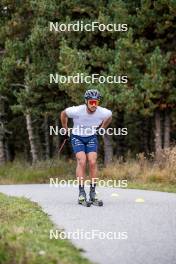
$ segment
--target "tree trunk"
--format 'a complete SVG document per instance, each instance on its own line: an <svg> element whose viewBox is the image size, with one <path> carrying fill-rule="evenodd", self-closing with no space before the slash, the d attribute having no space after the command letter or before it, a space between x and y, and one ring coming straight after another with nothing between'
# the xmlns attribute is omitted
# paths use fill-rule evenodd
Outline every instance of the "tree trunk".
<svg viewBox="0 0 176 264"><path fill-rule="evenodd" d="M34 133L32 121L31 116L30 114L26 114L26 120L28 135L29 135L30 149L32 157L32 163L36 163L39 159L39 155L36 144L36 137Z"/></svg>
<svg viewBox="0 0 176 264"><path fill-rule="evenodd" d="M27 128L29 139L30 146L30 150L32 157L32 163L37 163L35 162L39 161L39 155L38 146L37 142L38 143L36 135L34 131L31 115L28 111L25 116L26 118L26 122ZM24 86L25 90L27 93L27 95L30 91L30 89L27 82ZM29 56L27 56L26 59L26 64L29 64Z"/></svg>
<svg viewBox="0 0 176 264"><path fill-rule="evenodd" d="M161 117L160 112L161 111L157 110L155 112L155 148L156 160L159 160L162 148L162 140L161 125Z"/></svg>
<svg viewBox="0 0 176 264"><path fill-rule="evenodd" d="M170 146L170 111L166 109L164 115L164 148L169 148Z"/></svg>
<svg viewBox="0 0 176 264"><path fill-rule="evenodd" d="M30 162L31 157L30 156L30 150L28 144L25 143L24 146L24 157L27 162Z"/></svg>
<svg viewBox="0 0 176 264"><path fill-rule="evenodd" d="M0 165L3 165L5 162L6 161L5 156L5 149L3 137L1 131L0 132Z"/></svg>
<svg viewBox="0 0 176 264"><path fill-rule="evenodd" d="M4 144L5 146L5 151L6 161L11 161L11 156L9 147L8 140L6 139Z"/></svg>
<svg viewBox="0 0 176 264"><path fill-rule="evenodd" d="M142 119L141 124L141 129L140 129L142 133L141 133L140 137L141 135L141 144L140 148L141 146L140 152L143 152L148 155L149 154L151 153L151 134L152 128L151 121L150 117L146 117ZM152 144L153 142L153 136L152 138Z"/></svg>
<svg viewBox="0 0 176 264"><path fill-rule="evenodd" d="M104 165L106 166L112 162L113 156L113 147L111 137L110 135L105 134L103 138L104 144Z"/></svg>
<svg viewBox="0 0 176 264"><path fill-rule="evenodd" d="M0 165L4 164L6 160L5 149L5 135L4 122L5 110L4 103L4 99L0 94Z"/></svg>
<svg viewBox="0 0 176 264"><path fill-rule="evenodd" d="M153 139L153 125L154 127L153 122L155 121L151 118L149 119L148 130L148 145L149 153L154 152Z"/></svg>
<svg viewBox="0 0 176 264"><path fill-rule="evenodd" d="M58 150L61 143L60 134L53 136L53 144L54 152L54 156L58 156ZM55 121L55 126L58 127L59 130L60 126L59 117L57 117Z"/></svg>
<svg viewBox="0 0 176 264"><path fill-rule="evenodd" d="M116 149L115 153L118 159L120 156L120 158L124 156L125 148L125 137L122 135L118 135L120 136L115 136L116 140ZM124 126L124 112L122 111L120 112L118 112L117 117L116 123L116 127L117 129L119 128L123 128Z"/></svg>
<svg viewBox="0 0 176 264"><path fill-rule="evenodd" d="M49 159L50 157L50 147L49 132L49 119L47 113L44 117L44 129L45 145L45 159Z"/></svg>

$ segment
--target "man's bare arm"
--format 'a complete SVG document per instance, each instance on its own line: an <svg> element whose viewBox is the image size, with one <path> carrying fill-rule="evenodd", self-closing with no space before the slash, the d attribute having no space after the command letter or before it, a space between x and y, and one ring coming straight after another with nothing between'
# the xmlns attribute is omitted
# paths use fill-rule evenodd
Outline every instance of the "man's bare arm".
<svg viewBox="0 0 176 264"><path fill-rule="evenodd" d="M60 116L62 127L66 129L67 131L68 129L68 117L65 110L63 111L62 111Z"/></svg>
<svg viewBox="0 0 176 264"><path fill-rule="evenodd" d="M108 118L103 121L100 127L106 129L108 127L112 120L112 116Z"/></svg>

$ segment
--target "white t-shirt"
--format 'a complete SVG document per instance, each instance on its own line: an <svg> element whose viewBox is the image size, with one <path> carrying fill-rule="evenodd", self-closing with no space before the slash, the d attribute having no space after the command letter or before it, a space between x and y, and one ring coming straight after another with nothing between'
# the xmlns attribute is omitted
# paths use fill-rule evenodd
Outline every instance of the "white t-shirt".
<svg viewBox="0 0 176 264"><path fill-rule="evenodd" d="M88 136L93 135L96 133L95 129L106 119L112 116L112 112L109 110L105 108L98 106L95 112L93 113L88 113L86 104L83 105L75 106L67 108L65 110L68 117L73 119L73 127L72 134L81 136L85 137Z"/></svg>

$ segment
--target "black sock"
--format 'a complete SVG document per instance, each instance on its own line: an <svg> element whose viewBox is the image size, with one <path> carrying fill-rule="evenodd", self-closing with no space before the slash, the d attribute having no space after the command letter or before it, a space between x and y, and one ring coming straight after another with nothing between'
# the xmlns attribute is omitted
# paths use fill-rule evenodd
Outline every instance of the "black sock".
<svg viewBox="0 0 176 264"><path fill-rule="evenodd" d="M84 189L84 185L79 185L79 191L83 191Z"/></svg>
<svg viewBox="0 0 176 264"><path fill-rule="evenodd" d="M90 190L95 191L96 184L94 183L93 185L91 182L90 186Z"/></svg>

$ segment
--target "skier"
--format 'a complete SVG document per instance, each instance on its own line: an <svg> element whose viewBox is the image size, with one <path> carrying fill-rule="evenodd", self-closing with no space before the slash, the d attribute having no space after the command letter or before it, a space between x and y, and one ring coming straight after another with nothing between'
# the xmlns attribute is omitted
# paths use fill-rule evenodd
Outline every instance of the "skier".
<svg viewBox="0 0 176 264"><path fill-rule="evenodd" d="M73 150L76 156L77 161L76 176L79 181L79 192L78 203L88 206L91 204L102 206L103 202L98 199L95 189L96 188L97 170L97 159L98 143L97 136L99 129L106 129L111 122L112 118L112 112L109 110L100 106L99 105L101 97L100 92L94 89L86 91L84 96L85 104L69 107L61 112L61 120L62 126L67 132L66 137L69 138L68 131L68 117L73 119L73 124L72 132L70 137ZM90 198L88 203L86 197L86 193L84 188L84 184L86 165L87 160L89 165L89 172L91 181L90 186Z"/></svg>

